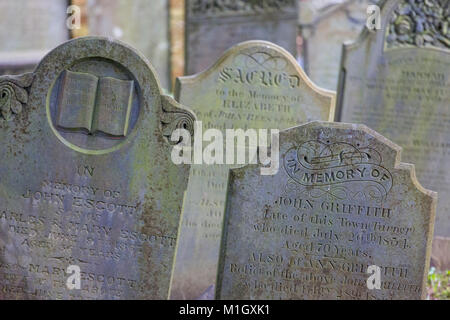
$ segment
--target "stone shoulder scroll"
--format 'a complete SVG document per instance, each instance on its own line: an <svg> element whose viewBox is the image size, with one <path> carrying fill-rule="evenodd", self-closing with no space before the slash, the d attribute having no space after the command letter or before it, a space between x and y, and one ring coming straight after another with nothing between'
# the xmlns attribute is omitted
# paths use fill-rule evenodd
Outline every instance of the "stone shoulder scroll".
<svg viewBox="0 0 450 320"><path fill-rule="evenodd" d="M221 299L422 299L426 297L426 280L428 271L437 197L436 193L425 189L417 182L413 165L400 162L401 148L366 126L340 123L313 122L280 132L280 170L274 176L261 176L259 166L253 165L231 170L220 258L216 298Z"/></svg>
<svg viewBox="0 0 450 320"><path fill-rule="evenodd" d="M46 55L33 73L16 76L0 76L0 280L0 299L167 299L183 199L188 179L189 165L174 165L170 157L174 142L170 141L171 132L179 127L193 132L194 115L172 99L163 95L154 70L147 60L126 44L101 37L85 37L66 42Z"/></svg>
<svg viewBox="0 0 450 320"><path fill-rule="evenodd" d="M0 76L0 111L2 120L10 121L17 115L21 113L24 105L28 102L28 92L27 90L31 85L33 78L33 73L27 73L22 75L16 76Z"/></svg>

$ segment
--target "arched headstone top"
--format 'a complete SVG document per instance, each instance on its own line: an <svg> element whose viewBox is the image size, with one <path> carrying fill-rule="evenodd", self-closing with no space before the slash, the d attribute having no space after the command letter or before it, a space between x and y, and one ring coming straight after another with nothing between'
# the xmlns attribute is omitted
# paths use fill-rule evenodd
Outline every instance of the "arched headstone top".
<svg viewBox="0 0 450 320"><path fill-rule="evenodd" d="M67 146L80 152L98 154L108 153L115 150L134 137L139 127L149 123L155 126L159 126L165 137L171 136L168 130L183 126L192 132L194 117L173 100L163 95L160 84L154 69L145 57L129 46L116 40L100 37L83 37L66 42L48 53L39 64L33 74L17 78L6 77L2 82L7 83L14 89L18 101L24 103L23 90L17 89L21 83L23 88L28 86L29 96L27 103L32 109L45 110L49 126L57 138ZM4 117L9 119L19 108L18 102L11 100L12 106L4 110ZM34 79L33 83L29 81L30 76Z"/></svg>

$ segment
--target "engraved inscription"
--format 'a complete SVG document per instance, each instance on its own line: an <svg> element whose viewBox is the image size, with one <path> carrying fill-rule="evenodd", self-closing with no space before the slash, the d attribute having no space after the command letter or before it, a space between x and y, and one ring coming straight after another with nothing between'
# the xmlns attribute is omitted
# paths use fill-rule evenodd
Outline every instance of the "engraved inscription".
<svg viewBox="0 0 450 320"><path fill-rule="evenodd" d="M289 62L284 57L275 55L265 52L256 52L251 54L239 54L234 60L235 67L224 67L219 74L219 81L225 83L229 81L239 84L246 84L254 86L273 87L275 88L280 87L299 88L300 84L300 77L297 75L284 72Z"/></svg>
<svg viewBox="0 0 450 320"><path fill-rule="evenodd" d="M72 293L75 299L81 294L86 298L94 298L100 294L116 299L124 298L127 291L132 289L143 295L147 284L136 277L130 277L120 273L110 274L95 272L97 266L106 263L118 263L132 259L150 249L159 252L174 250L176 241L175 235L168 235L158 232L153 233L139 232L130 226L130 222L137 218L144 219L141 215L143 209L137 203L128 203L123 197L121 191L110 188L103 188L93 185L85 185L73 184L62 181L43 180L39 190L26 190L21 197L25 207L32 207L34 212L40 211L40 215L0 208L0 227L18 240L17 252L33 250L33 255L42 255L41 262L19 262L13 265L6 263L1 264L0 292L6 297L33 297L41 299L62 299L67 291L65 284L66 277L65 268L71 264L79 265L83 271L81 279L82 286L81 291ZM36 278L33 292L26 291L26 287L21 284Z"/></svg>
<svg viewBox="0 0 450 320"><path fill-rule="evenodd" d="M437 194L417 187L411 165L394 163L396 148L392 149L388 146L390 142L366 128L348 124L316 122L284 131L280 136L281 157L284 162L285 168L272 177L262 177L250 166L232 170L227 199L227 207L219 268L219 282L217 286L217 299L349 299L364 300L387 299L417 299L425 297L424 281L426 276ZM381 270L381 290L370 290L367 286L367 270L370 265L377 265ZM365 188L385 183L382 196L373 191L366 192ZM342 181L333 180L331 172L336 178L337 172L342 172ZM377 171L381 174L374 178L371 173ZM309 181L300 180L307 176Z"/></svg>
<svg viewBox="0 0 450 320"><path fill-rule="evenodd" d="M309 141L287 151L284 161L284 167L286 172L292 180L302 186L311 187L310 193L319 190L324 190L326 186L338 185L342 186L333 189L334 197L350 197L352 193L347 185L350 184L358 184L362 187L358 191L353 193L353 197L358 193L371 198L380 201L388 194L392 187L393 183L392 174L385 168L381 166L382 160L381 154L376 150L368 146L356 146L346 143L333 143L318 141Z"/></svg>

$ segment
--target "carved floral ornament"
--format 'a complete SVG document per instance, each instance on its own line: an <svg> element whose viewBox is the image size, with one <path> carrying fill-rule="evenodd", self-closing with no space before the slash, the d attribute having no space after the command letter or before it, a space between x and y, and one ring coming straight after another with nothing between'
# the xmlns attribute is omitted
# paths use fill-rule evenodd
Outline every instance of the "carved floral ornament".
<svg viewBox="0 0 450 320"><path fill-rule="evenodd" d="M161 119L162 131L163 135L172 145L180 143L182 141L171 141L170 138L173 132L177 129L184 129L188 131L193 138L194 132L194 125L195 119L191 113L179 107L179 106L174 100L167 96L162 96L162 112Z"/></svg>
<svg viewBox="0 0 450 320"><path fill-rule="evenodd" d="M31 85L33 78L33 73L28 73L23 75L17 76L4 76L0 77L0 120L4 120L9 121L13 119L15 115L21 114L24 104L28 103L28 91L25 89Z"/></svg>
<svg viewBox="0 0 450 320"><path fill-rule="evenodd" d="M450 34L449 30L450 18L450 0L402 0L398 5L393 12L392 16L387 29L387 49L393 48L413 46L420 47L432 47L446 49L450 49Z"/></svg>
<svg viewBox="0 0 450 320"><path fill-rule="evenodd" d="M391 173L383 164L381 153L372 146L353 145L343 142L330 143L318 140L304 142L299 147L294 147L287 151L284 160L284 170L290 178L285 189L306 194L313 199L325 196L330 199L339 200L355 200L374 201L380 204L389 193L393 186L393 178ZM349 188L349 186L358 184L358 187Z"/></svg>

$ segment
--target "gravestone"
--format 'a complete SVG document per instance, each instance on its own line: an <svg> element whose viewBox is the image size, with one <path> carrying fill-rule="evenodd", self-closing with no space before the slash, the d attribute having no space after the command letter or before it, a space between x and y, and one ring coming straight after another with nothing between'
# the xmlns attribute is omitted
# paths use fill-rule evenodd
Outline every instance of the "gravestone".
<svg viewBox="0 0 450 320"><path fill-rule="evenodd" d="M422 188L414 176L414 165L399 162L401 148L365 126L361 125L338 123L313 122L280 132L280 170L273 176L261 176L258 164L231 170L220 259L216 298L221 299L419 299L425 295L437 194ZM368 276L377 277L377 273L367 273L369 265L379 267L380 289L368 289Z"/></svg>
<svg viewBox="0 0 450 320"><path fill-rule="evenodd" d="M304 68L311 80L321 87L335 91L337 87L342 46L345 41L356 39L365 25L367 18L366 10L369 5L376 1L370 0L351 0L329 6L316 11L312 7L314 1L306 1L301 3L299 24L300 32L303 42L302 48L302 53Z"/></svg>
<svg viewBox="0 0 450 320"><path fill-rule="evenodd" d="M298 20L297 0L276 0L256 1L234 0L217 1L207 0L186 0L185 17L186 24L185 29L186 36L185 53L185 70L187 75L200 72L211 66L222 54L225 50L238 43L249 40L263 40L270 41L288 50L291 54L296 55L297 20Z"/></svg>
<svg viewBox="0 0 450 320"><path fill-rule="evenodd" d="M370 32L366 28L356 43L344 45L340 77L337 119L346 122L356 122L365 124L402 146L404 150L403 160L415 163L418 180L426 187L445 195L439 198L434 235L450 238L450 198L445 196L450 192L450 175L446 165L450 160L450 132L448 107L450 99L450 38L446 26L450 10L447 4L444 8L441 1L413 2L393 0L381 2L381 30Z"/></svg>
<svg viewBox="0 0 450 320"><path fill-rule="evenodd" d="M52 48L69 39L69 31L66 25L67 16L66 11L68 5L66 1L40 0L41 1L18 0L13 1L7 0L0 0L0 74L17 74L32 71L41 58Z"/></svg>
<svg viewBox="0 0 450 320"><path fill-rule="evenodd" d="M162 95L154 70L145 59L130 47L107 38L86 37L66 42L50 52L40 63L34 73L0 77L0 155L0 299L167 299L183 196L190 166L172 164L170 155L172 147L168 138L176 127L193 128L194 117L169 97ZM65 285L71 275L74 285L79 274L81 288L70 290ZM65 274L69 266L73 266L70 273Z"/></svg>
<svg viewBox="0 0 450 320"><path fill-rule="evenodd" d="M106 36L115 38L128 43L143 53L152 63L156 69L163 88L170 90L170 54L169 31L169 0L147 1L149 0L88 0L87 4L88 26L90 35Z"/></svg>
<svg viewBox="0 0 450 320"><path fill-rule="evenodd" d="M260 41L248 41L235 46L228 51L208 70L193 76L178 78L175 90L175 96L177 100L193 109L202 125L202 132L212 128L218 129L225 133L227 129L283 129L313 120L331 120L334 114L335 93L317 88L307 77L290 54L280 47L268 42ZM218 258L229 165L194 165L191 169L183 214L172 286L172 299L194 299L201 296L216 280Z"/></svg>

